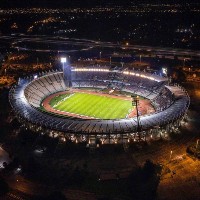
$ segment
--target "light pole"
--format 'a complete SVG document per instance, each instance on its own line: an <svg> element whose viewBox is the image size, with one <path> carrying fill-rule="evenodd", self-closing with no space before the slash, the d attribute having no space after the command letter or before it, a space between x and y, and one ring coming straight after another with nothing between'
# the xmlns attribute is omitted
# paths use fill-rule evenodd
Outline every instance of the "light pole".
<svg viewBox="0 0 200 200"><path fill-rule="evenodd" d="M184 57L183 67L185 67L185 63L186 59Z"/></svg>
<svg viewBox="0 0 200 200"><path fill-rule="evenodd" d="M101 61L101 57L102 53L100 50L99 57Z"/></svg>
<svg viewBox="0 0 200 200"><path fill-rule="evenodd" d="M198 147L199 139L197 139L196 146L196 150Z"/></svg>
<svg viewBox="0 0 200 200"><path fill-rule="evenodd" d="M171 161L173 151L171 149L170 153L170 157L169 161Z"/></svg>
<svg viewBox="0 0 200 200"><path fill-rule="evenodd" d="M63 65L63 79L64 77L64 64L65 64L67 60L66 61L66 57L61 57L61 62Z"/></svg>
<svg viewBox="0 0 200 200"><path fill-rule="evenodd" d="M141 62L142 54L141 56L140 54L140 64Z"/></svg>
<svg viewBox="0 0 200 200"><path fill-rule="evenodd" d="M139 114L138 108L139 102L139 97L135 95L131 95L132 99L132 105L136 107L137 121L137 132L139 135L139 141L141 138L140 139L141 126Z"/></svg>
<svg viewBox="0 0 200 200"><path fill-rule="evenodd" d="M111 61L112 57L110 57L110 64L111 66Z"/></svg>

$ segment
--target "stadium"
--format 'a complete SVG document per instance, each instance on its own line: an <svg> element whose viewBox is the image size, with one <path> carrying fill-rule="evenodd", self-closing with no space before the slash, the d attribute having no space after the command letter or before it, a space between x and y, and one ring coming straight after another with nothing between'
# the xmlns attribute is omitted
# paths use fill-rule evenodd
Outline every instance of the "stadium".
<svg viewBox="0 0 200 200"><path fill-rule="evenodd" d="M90 146L95 146L101 144L112 144L121 143L125 144L136 141L144 141L148 138L153 138L159 135L165 134L173 131L177 131L183 122L190 102L190 99L185 89L177 85L169 85L168 79L155 74L139 71L120 68L112 68L108 66L102 66L98 65L83 67L73 67L68 65L64 59L62 71L53 71L45 72L25 78L20 78L17 84L11 88L9 95L10 102L15 114L23 126L41 134L46 134L52 137L57 137L62 141L70 140L76 143L83 142Z"/></svg>

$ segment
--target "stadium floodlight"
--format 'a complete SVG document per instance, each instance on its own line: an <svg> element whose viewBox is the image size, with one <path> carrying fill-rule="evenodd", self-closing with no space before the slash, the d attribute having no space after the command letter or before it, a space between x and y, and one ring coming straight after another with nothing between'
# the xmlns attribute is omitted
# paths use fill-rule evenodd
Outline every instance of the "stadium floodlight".
<svg viewBox="0 0 200 200"><path fill-rule="evenodd" d="M167 68L162 68L162 70L163 74L167 75Z"/></svg>
<svg viewBox="0 0 200 200"><path fill-rule="evenodd" d="M61 59L60 59L63 66L63 79L64 77L64 68L65 64L67 61L66 57L61 57Z"/></svg>
<svg viewBox="0 0 200 200"><path fill-rule="evenodd" d="M67 62L67 61L66 57L61 57L61 63L63 63L63 64Z"/></svg>
<svg viewBox="0 0 200 200"><path fill-rule="evenodd" d="M38 77L38 75L34 75L34 79L37 79Z"/></svg>
<svg viewBox="0 0 200 200"><path fill-rule="evenodd" d="M141 125L139 113L138 107L139 105L139 96L135 95L131 95L132 101L132 106L135 106L136 110L137 118L137 131L139 135L139 141L141 138L141 134L140 136L141 129Z"/></svg>

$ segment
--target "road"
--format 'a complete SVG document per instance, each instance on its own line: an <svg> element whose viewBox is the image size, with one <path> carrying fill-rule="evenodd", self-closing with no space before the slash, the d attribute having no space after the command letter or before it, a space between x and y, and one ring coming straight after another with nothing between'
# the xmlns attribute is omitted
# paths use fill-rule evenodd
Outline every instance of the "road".
<svg viewBox="0 0 200 200"><path fill-rule="evenodd" d="M150 53L152 52L155 54L169 56L169 55L176 56L187 57L185 58L191 57L200 58L200 51L187 49L180 49L165 47L156 47L140 45L127 45L108 42L104 42L91 40L82 39L68 38L53 36L48 36L44 35L40 36L34 35L36 36L25 35L20 34L16 35L4 35L6 36L1 35L0 37L0 41L11 43L11 46L19 50L29 51L46 52L56 52L67 53L77 51L84 51L89 50L95 47L119 48L124 49L130 50L145 51ZM25 47L25 44L31 42L37 44L42 44L71 45L78 47L78 46L81 47L75 50L70 50L58 49L58 47L54 49L30 48Z"/></svg>
<svg viewBox="0 0 200 200"><path fill-rule="evenodd" d="M176 175L174 175L175 179L177 176L176 185L171 177L172 173L167 174L162 177L159 187L159 194L162 198L162 192L168 197L170 197L169 193L165 193L165 187L169 187L169 190L175 189L177 187L185 188L183 187L188 184L188 180L193 177L199 170L198 166L200 162L199 161L195 161L190 158L186 155L186 149L188 145L196 143L195 142L198 137L187 134L189 135L181 135L178 137L176 139L153 143L149 146L147 150L143 149L135 152L132 155L132 159L141 165L148 159L152 160L154 163L158 163L168 167L172 170L176 170ZM36 182L33 182L20 175L13 175L4 177L14 191L18 191L25 194L30 195L41 195L45 196L49 194L54 191L56 191L54 187L47 186ZM74 194L76 196L72 189L68 194L67 190L64 190L67 195L68 199L79 199L74 197ZM114 172L110 171L101 174L103 178L106 173L107 177L113 179ZM121 177L125 178L128 176L128 172L125 177L121 176L126 172L124 167L121 172L118 168L118 172ZM172 155L170 161L170 151L173 151ZM100 171L98 164L96 171ZM94 195L88 195L93 197L90 199L95 199ZM124 156L127 160L127 155L125 152ZM110 157L105 155L105 160ZM198 178L200 181L200 175L198 172ZM197 195L199 191L195 191L195 195ZM196 184L196 180L191 183ZM173 184L173 189L170 184ZM80 191L81 195L84 193ZM187 172L187 175L183 173ZM176 195L179 195L177 191ZM92 160L89 162L93 162ZM100 161L105 162L107 161Z"/></svg>

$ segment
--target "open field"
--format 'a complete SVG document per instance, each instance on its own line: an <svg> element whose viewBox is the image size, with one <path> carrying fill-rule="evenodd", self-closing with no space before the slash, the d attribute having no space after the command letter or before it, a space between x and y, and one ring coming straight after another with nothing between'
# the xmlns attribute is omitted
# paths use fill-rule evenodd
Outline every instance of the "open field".
<svg viewBox="0 0 200 200"><path fill-rule="evenodd" d="M58 101L57 102L56 100L57 104L52 104L50 105L54 107L54 109L71 113L73 113L90 117L102 119L117 119L126 118L127 115L131 112L132 108L132 104L130 100L115 98L107 96L103 96L101 95L78 92L72 94L68 96L64 96L65 99L62 101L63 96L62 98L56 97L60 100ZM51 102L55 102L53 98Z"/></svg>
<svg viewBox="0 0 200 200"><path fill-rule="evenodd" d="M132 98L125 92L123 95L121 91L119 95L108 94L101 91L97 92L96 90L90 89L84 89L75 89L68 91L59 92L51 95L44 99L45 100L41 103L41 107L40 109L46 112L52 113L56 115L76 118L87 119L92 119L97 118L102 119L118 119L128 117L126 118L131 118L136 116L136 109L133 107L131 105ZM82 103L75 105L73 105L74 112L72 112L72 109L69 104L74 104L74 98L76 95L73 98L72 94L77 94L77 93L81 94L85 94L91 95L90 98L87 98L87 106L88 110L83 112L87 112L88 113L80 114L76 107L81 105L84 111L86 107L85 101L83 104L83 99L79 99ZM139 107L138 108L140 115L144 115L156 112L151 104L150 100L140 97ZM89 108L93 112L98 113L95 118L94 114L89 115ZM67 104L65 108L56 108L62 106L66 100ZM93 101L98 99L99 98L97 102ZM127 110L125 108L127 103ZM110 116L112 118L106 118ZM102 105L102 100L104 101ZM105 116L102 115L105 114Z"/></svg>

